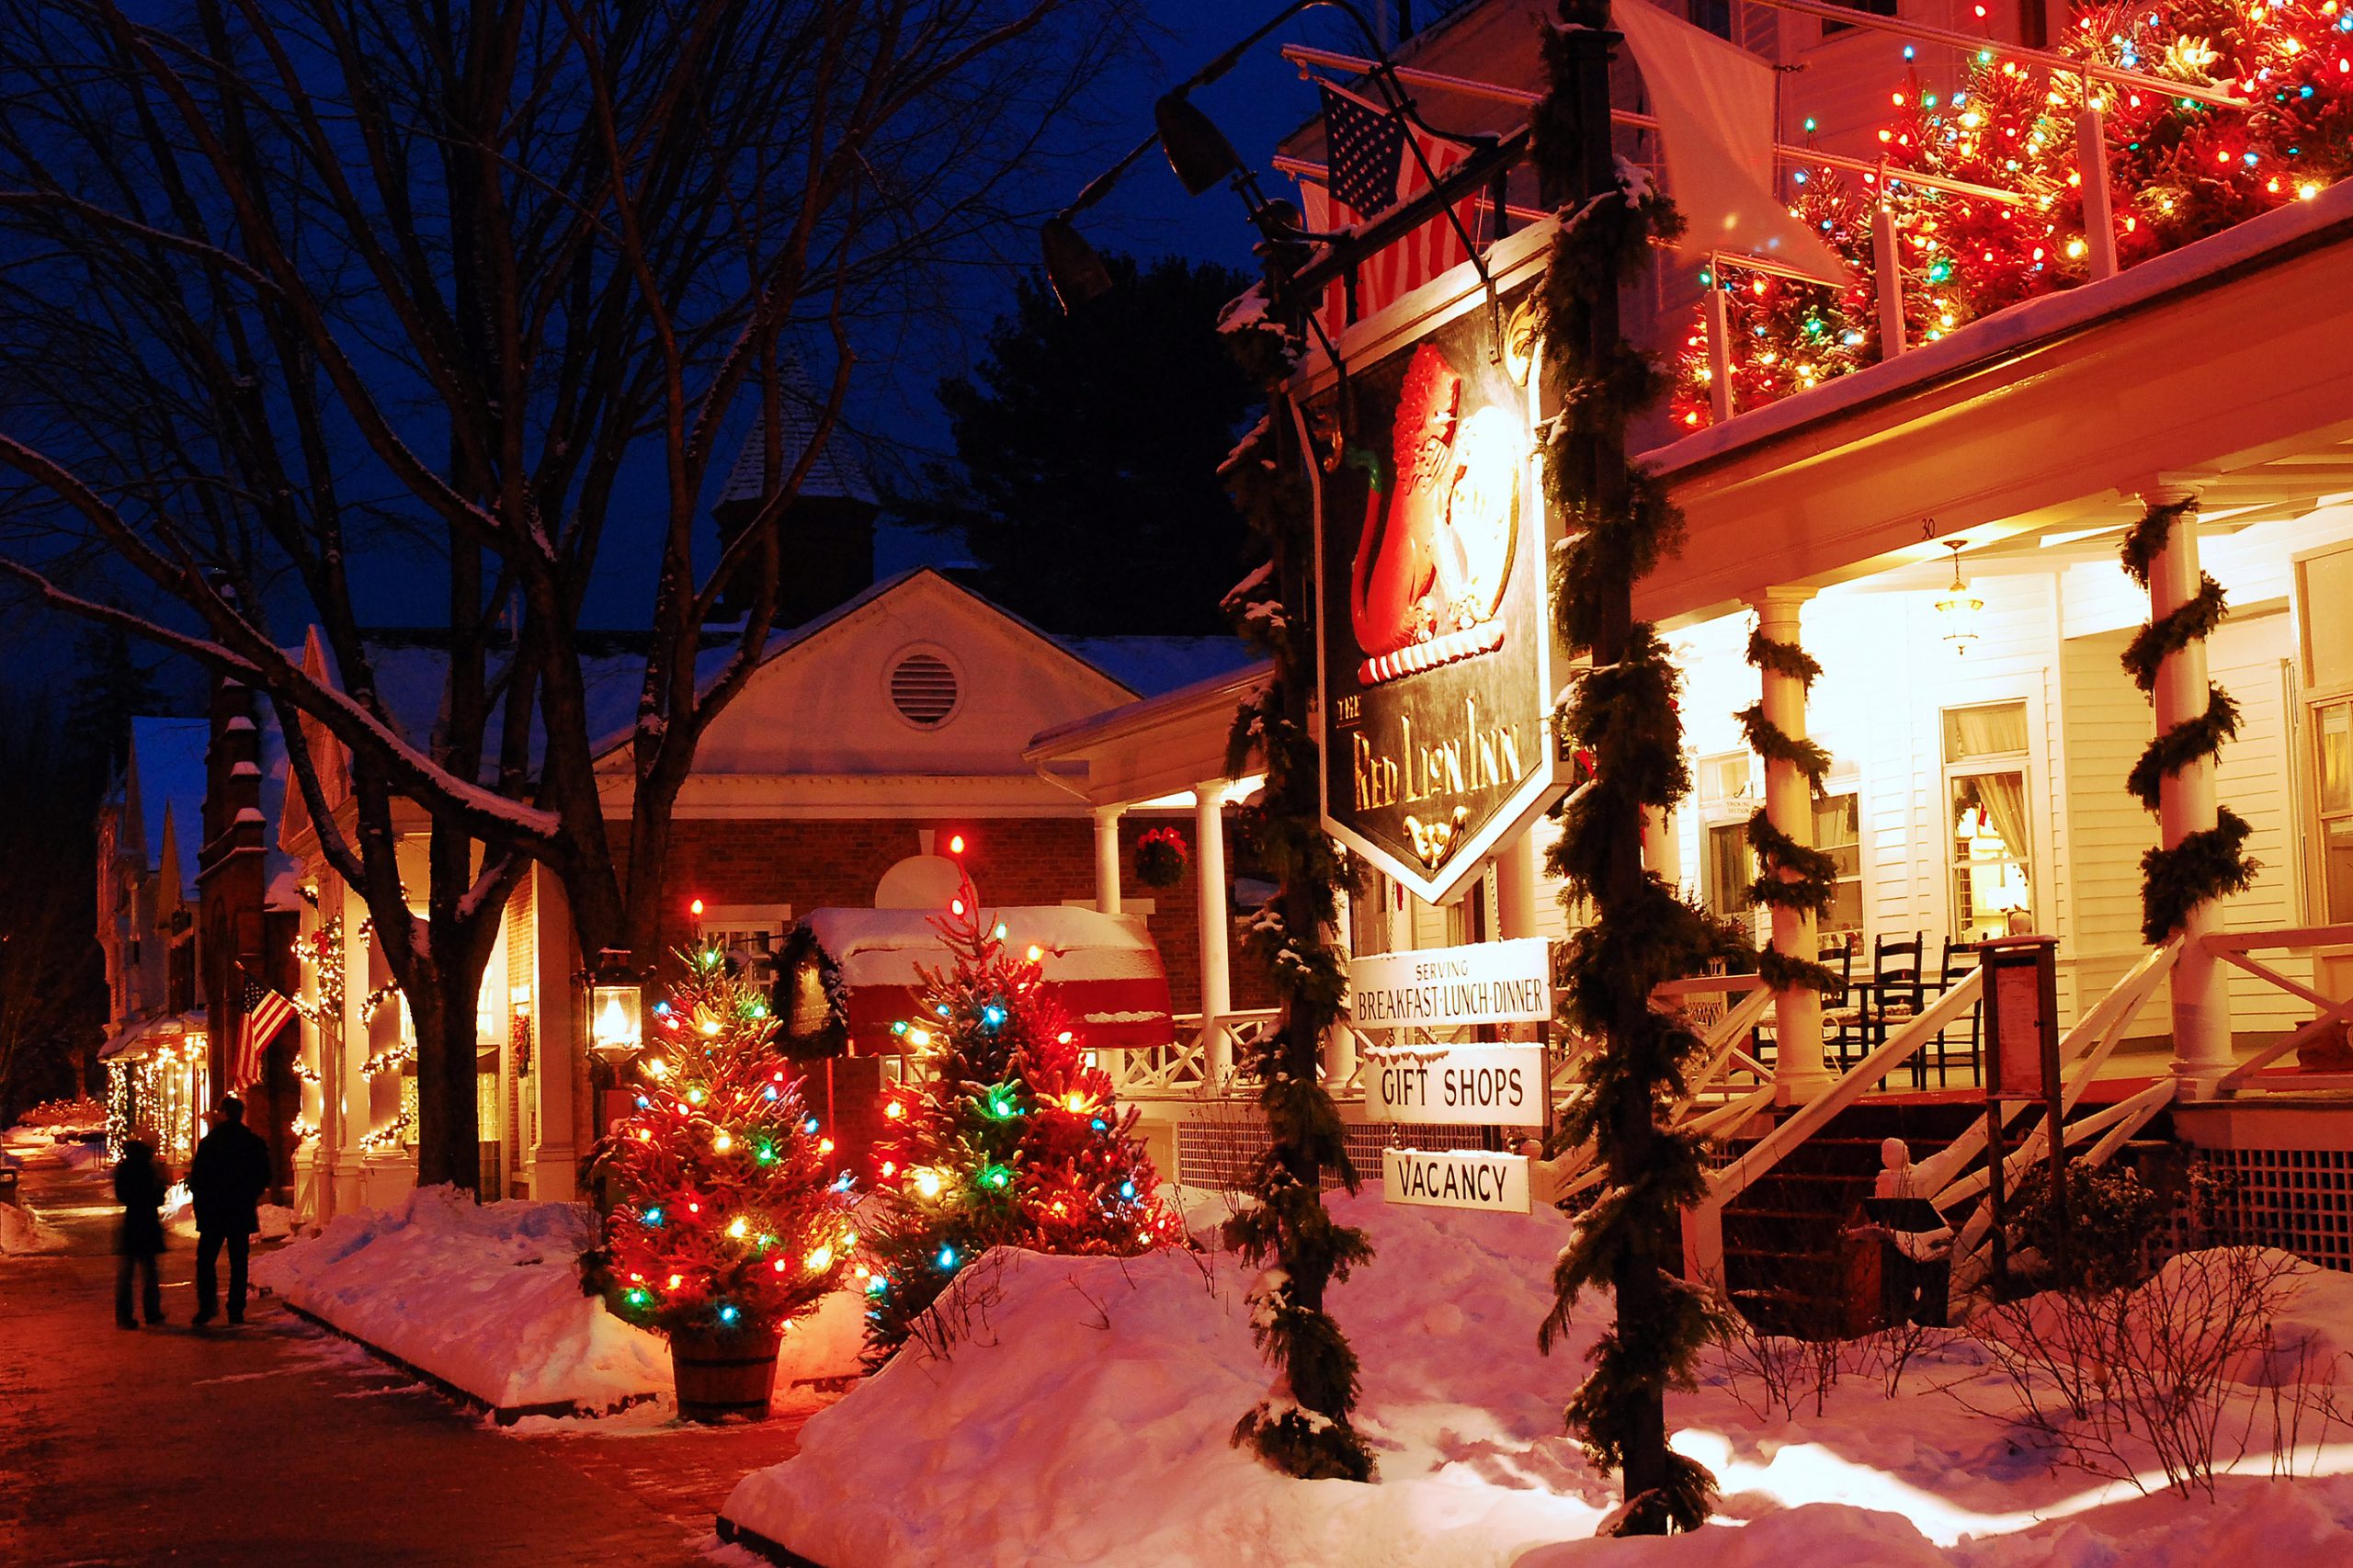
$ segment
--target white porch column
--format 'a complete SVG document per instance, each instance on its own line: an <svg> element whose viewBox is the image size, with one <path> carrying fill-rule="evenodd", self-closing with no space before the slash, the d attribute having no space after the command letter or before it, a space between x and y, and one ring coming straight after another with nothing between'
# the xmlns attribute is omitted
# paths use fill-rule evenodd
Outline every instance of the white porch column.
<svg viewBox="0 0 2353 1568"><path fill-rule="evenodd" d="M581 997L574 977L580 965L574 949L571 915L560 883L545 865L536 865L526 874L532 879L530 977L533 989L533 1068L537 1115L529 1150L534 1199L542 1201L567 1201L578 1197L577 1167L586 1097L585 1057L575 1009Z"/></svg>
<svg viewBox="0 0 2353 1568"><path fill-rule="evenodd" d="M1540 875L1535 835L1529 831L1499 846L1495 858L1498 936L1505 939L1540 936L1538 919Z"/></svg>
<svg viewBox="0 0 2353 1568"><path fill-rule="evenodd" d="M2226 981L2221 963L2204 949L2202 937L2223 928L2221 905L2211 900L2197 905L2185 922L2183 951L2170 976L2175 1074L2210 1082L2227 1072L2232 1062L2231 1028ZM2158 817L2161 845L2171 849L2191 835L2215 828L2218 818L2214 758L2202 756L2161 780ZM2160 734L2204 714L2210 702L2206 642L2201 637L2161 661L2152 696L2155 733ZM2198 595L2202 576L2194 510L2176 519L2166 544L2152 563L2149 577L2152 620L2158 620ZM2179 503L2184 492L2144 494L2149 504Z"/></svg>
<svg viewBox="0 0 2353 1568"><path fill-rule="evenodd" d="M340 1136L338 1084L332 1043L342 1020L314 1014L322 996L323 973L316 965L301 964L300 997L306 1008L299 1026L301 1052L317 1076L316 1084L302 1085L304 1109L317 1131L300 1158L308 1181L298 1183L297 1210L304 1221L323 1224L335 1217L333 1165ZM302 938L313 941L330 915L324 911L305 903L297 920ZM308 1104L315 1093L315 1110Z"/></svg>
<svg viewBox="0 0 2353 1568"><path fill-rule="evenodd" d="M1113 805L1096 807L1094 812L1094 838L1097 911L1110 915L1121 914L1120 858L1118 828L1123 808Z"/></svg>
<svg viewBox="0 0 2353 1568"><path fill-rule="evenodd" d="M1821 996L1815 990L1799 985L1775 993L1778 1098L1791 1104L1810 1099L1828 1085L1831 1078L1824 1063ZM1772 826L1802 846L1813 846L1813 817L1811 782L1792 763L1767 758L1765 762L1766 813ZM1762 710L1767 720L1794 740L1806 736L1806 684L1801 677L1767 668L1760 671ZM1764 638L1794 645L1801 643L1800 608L1814 592L1808 588L1771 588L1752 601ZM1777 906L1771 911L1773 949L1808 963L1818 961L1817 917L1813 912Z"/></svg>
<svg viewBox="0 0 2353 1568"><path fill-rule="evenodd" d="M336 1096L335 1146L330 1154L332 1210L340 1212L362 1206L364 1170L359 1141L373 1126L369 1078L359 1070L368 1057L369 1031L364 1010L369 990L372 939L364 930L369 915L364 897L337 880L331 884L343 921L343 1017L339 1045L330 1052L335 1060L321 1062L322 1094ZM323 908L330 895L323 893Z"/></svg>
<svg viewBox="0 0 2353 1568"><path fill-rule="evenodd" d="M1345 1017L1336 1017L1321 1041L1322 1060L1327 1089L1336 1095L1358 1069L1357 1039ZM1336 891L1336 919L1324 930L1323 938L1341 954L1344 963L1354 951L1350 935L1354 924L1351 897L1345 888Z"/></svg>
<svg viewBox="0 0 2353 1568"><path fill-rule="evenodd" d="M1197 901L1204 1056L1210 1084L1222 1085L1233 1068L1232 1040L1220 1019L1232 1009L1228 948L1230 925L1222 824L1222 806L1228 786L1222 779L1197 784L1196 840Z"/></svg>

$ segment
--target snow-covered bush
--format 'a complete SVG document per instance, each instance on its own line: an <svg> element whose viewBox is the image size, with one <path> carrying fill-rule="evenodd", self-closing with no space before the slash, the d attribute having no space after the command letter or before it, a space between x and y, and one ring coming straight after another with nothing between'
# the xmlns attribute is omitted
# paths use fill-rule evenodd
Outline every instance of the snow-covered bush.
<svg viewBox="0 0 2353 1568"><path fill-rule="evenodd" d="M2278 1473L2294 1469L2298 1454L2326 1441L2353 1417L2353 1352L2337 1346L2324 1324L2341 1320L2353 1286L2277 1250L2233 1245L2178 1254L2133 1290L2077 1289L2049 1291L1982 1310L1971 1324L2016 1400L2014 1417L2062 1463L2147 1491L2153 1469L2177 1495L2213 1494L2216 1475L2253 1453L2268 1452Z"/></svg>

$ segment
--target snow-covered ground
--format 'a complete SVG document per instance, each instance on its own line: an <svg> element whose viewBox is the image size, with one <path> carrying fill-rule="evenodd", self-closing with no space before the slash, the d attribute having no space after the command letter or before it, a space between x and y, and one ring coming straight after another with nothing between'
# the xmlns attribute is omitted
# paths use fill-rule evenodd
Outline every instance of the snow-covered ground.
<svg viewBox="0 0 2353 1568"><path fill-rule="evenodd" d="M723 1510L733 1522L826 1565L1077 1562L1444 1568L1710 1568L1817 1563L2171 1568L2212 1562L2293 1568L2353 1561L2353 1432L2303 1458L2302 1482L2269 1481L2268 1453L2194 1502L2055 1464L2006 1414L2016 1402L1985 1346L1963 1334L1937 1334L1897 1379L1852 1371L1831 1388L1818 1415L1811 1395L1763 1415L1756 1380L1714 1351L1699 1390L1670 1400L1677 1446L1713 1466L1724 1488L1719 1525L1671 1540L1593 1540L1616 1492L1562 1430L1561 1411L1608 1314L1606 1299L1583 1302L1573 1340L1545 1358L1534 1345L1565 1221L1383 1206L1371 1191L1337 1208L1374 1234L1380 1256L1334 1296L1334 1310L1363 1361L1362 1426L1381 1450L1379 1484L1289 1481L1229 1445L1231 1428L1268 1383L1240 1304L1247 1273L1232 1260L1169 1253L1134 1259L1070 1259L1003 1252L975 1265L948 1300L963 1304L970 1332L944 1360L916 1346L807 1424L798 1457L743 1481ZM2353 1346L2353 1280L2305 1273L2288 1314L2333 1346Z"/></svg>
<svg viewBox="0 0 2353 1568"><path fill-rule="evenodd" d="M565 1404L592 1413L669 1394L673 1377L663 1340L614 1317L580 1287L575 1259L595 1239L595 1219L585 1205L511 1201L477 1205L449 1187L416 1189L395 1207L340 1215L319 1233L253 1259L254 1281L351 1335L498 1408ZM780 1356L779 1386L854 1370L861 1316L857 1302L846 1293L787 1334Z"/></svg>
<svg viewBox="0 0 2353 1568"><path fill-rule="evenodd" d="M67 1245L67 1237L47 1224L29 1208L0 1201L0 1256L6 1256L57 1251Z"/></svg>

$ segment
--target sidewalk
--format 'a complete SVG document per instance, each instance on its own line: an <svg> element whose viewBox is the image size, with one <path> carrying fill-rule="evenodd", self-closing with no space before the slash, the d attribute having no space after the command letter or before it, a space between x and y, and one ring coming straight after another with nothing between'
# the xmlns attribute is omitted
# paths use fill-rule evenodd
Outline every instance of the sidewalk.
<svg viewBox="0 0 2353 1568"><path fill-rule="evenodd" d="M716 1546L711 1518L737 1478L793 1451L799 1419L719 1430L545 1422L523 1438L501 1433L261 1298L243 1329L190 1330L192 1247L177 1237L164 1261L166 1328L123 1332L112 1324L111 1217L102 1178L46 1172L27 1176L24 1198L73 1240L65 1252L0 1259L0 1559L5 1563L688 1563L747 1559Z"/></svg>

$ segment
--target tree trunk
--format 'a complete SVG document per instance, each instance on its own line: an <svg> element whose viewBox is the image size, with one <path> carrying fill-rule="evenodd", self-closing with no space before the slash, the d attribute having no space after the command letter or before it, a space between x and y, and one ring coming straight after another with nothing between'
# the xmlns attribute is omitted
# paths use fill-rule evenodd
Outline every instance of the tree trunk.
<svg viewBox="0 0 2353 1568"><path fill-rule="evenodd" d="M418 1185L450 1184L480 1196L479 1105L475 1077L475 987L458 978L462 966L433 967L433 973L408 996L417 1037L418 1131Z"/></svg>

